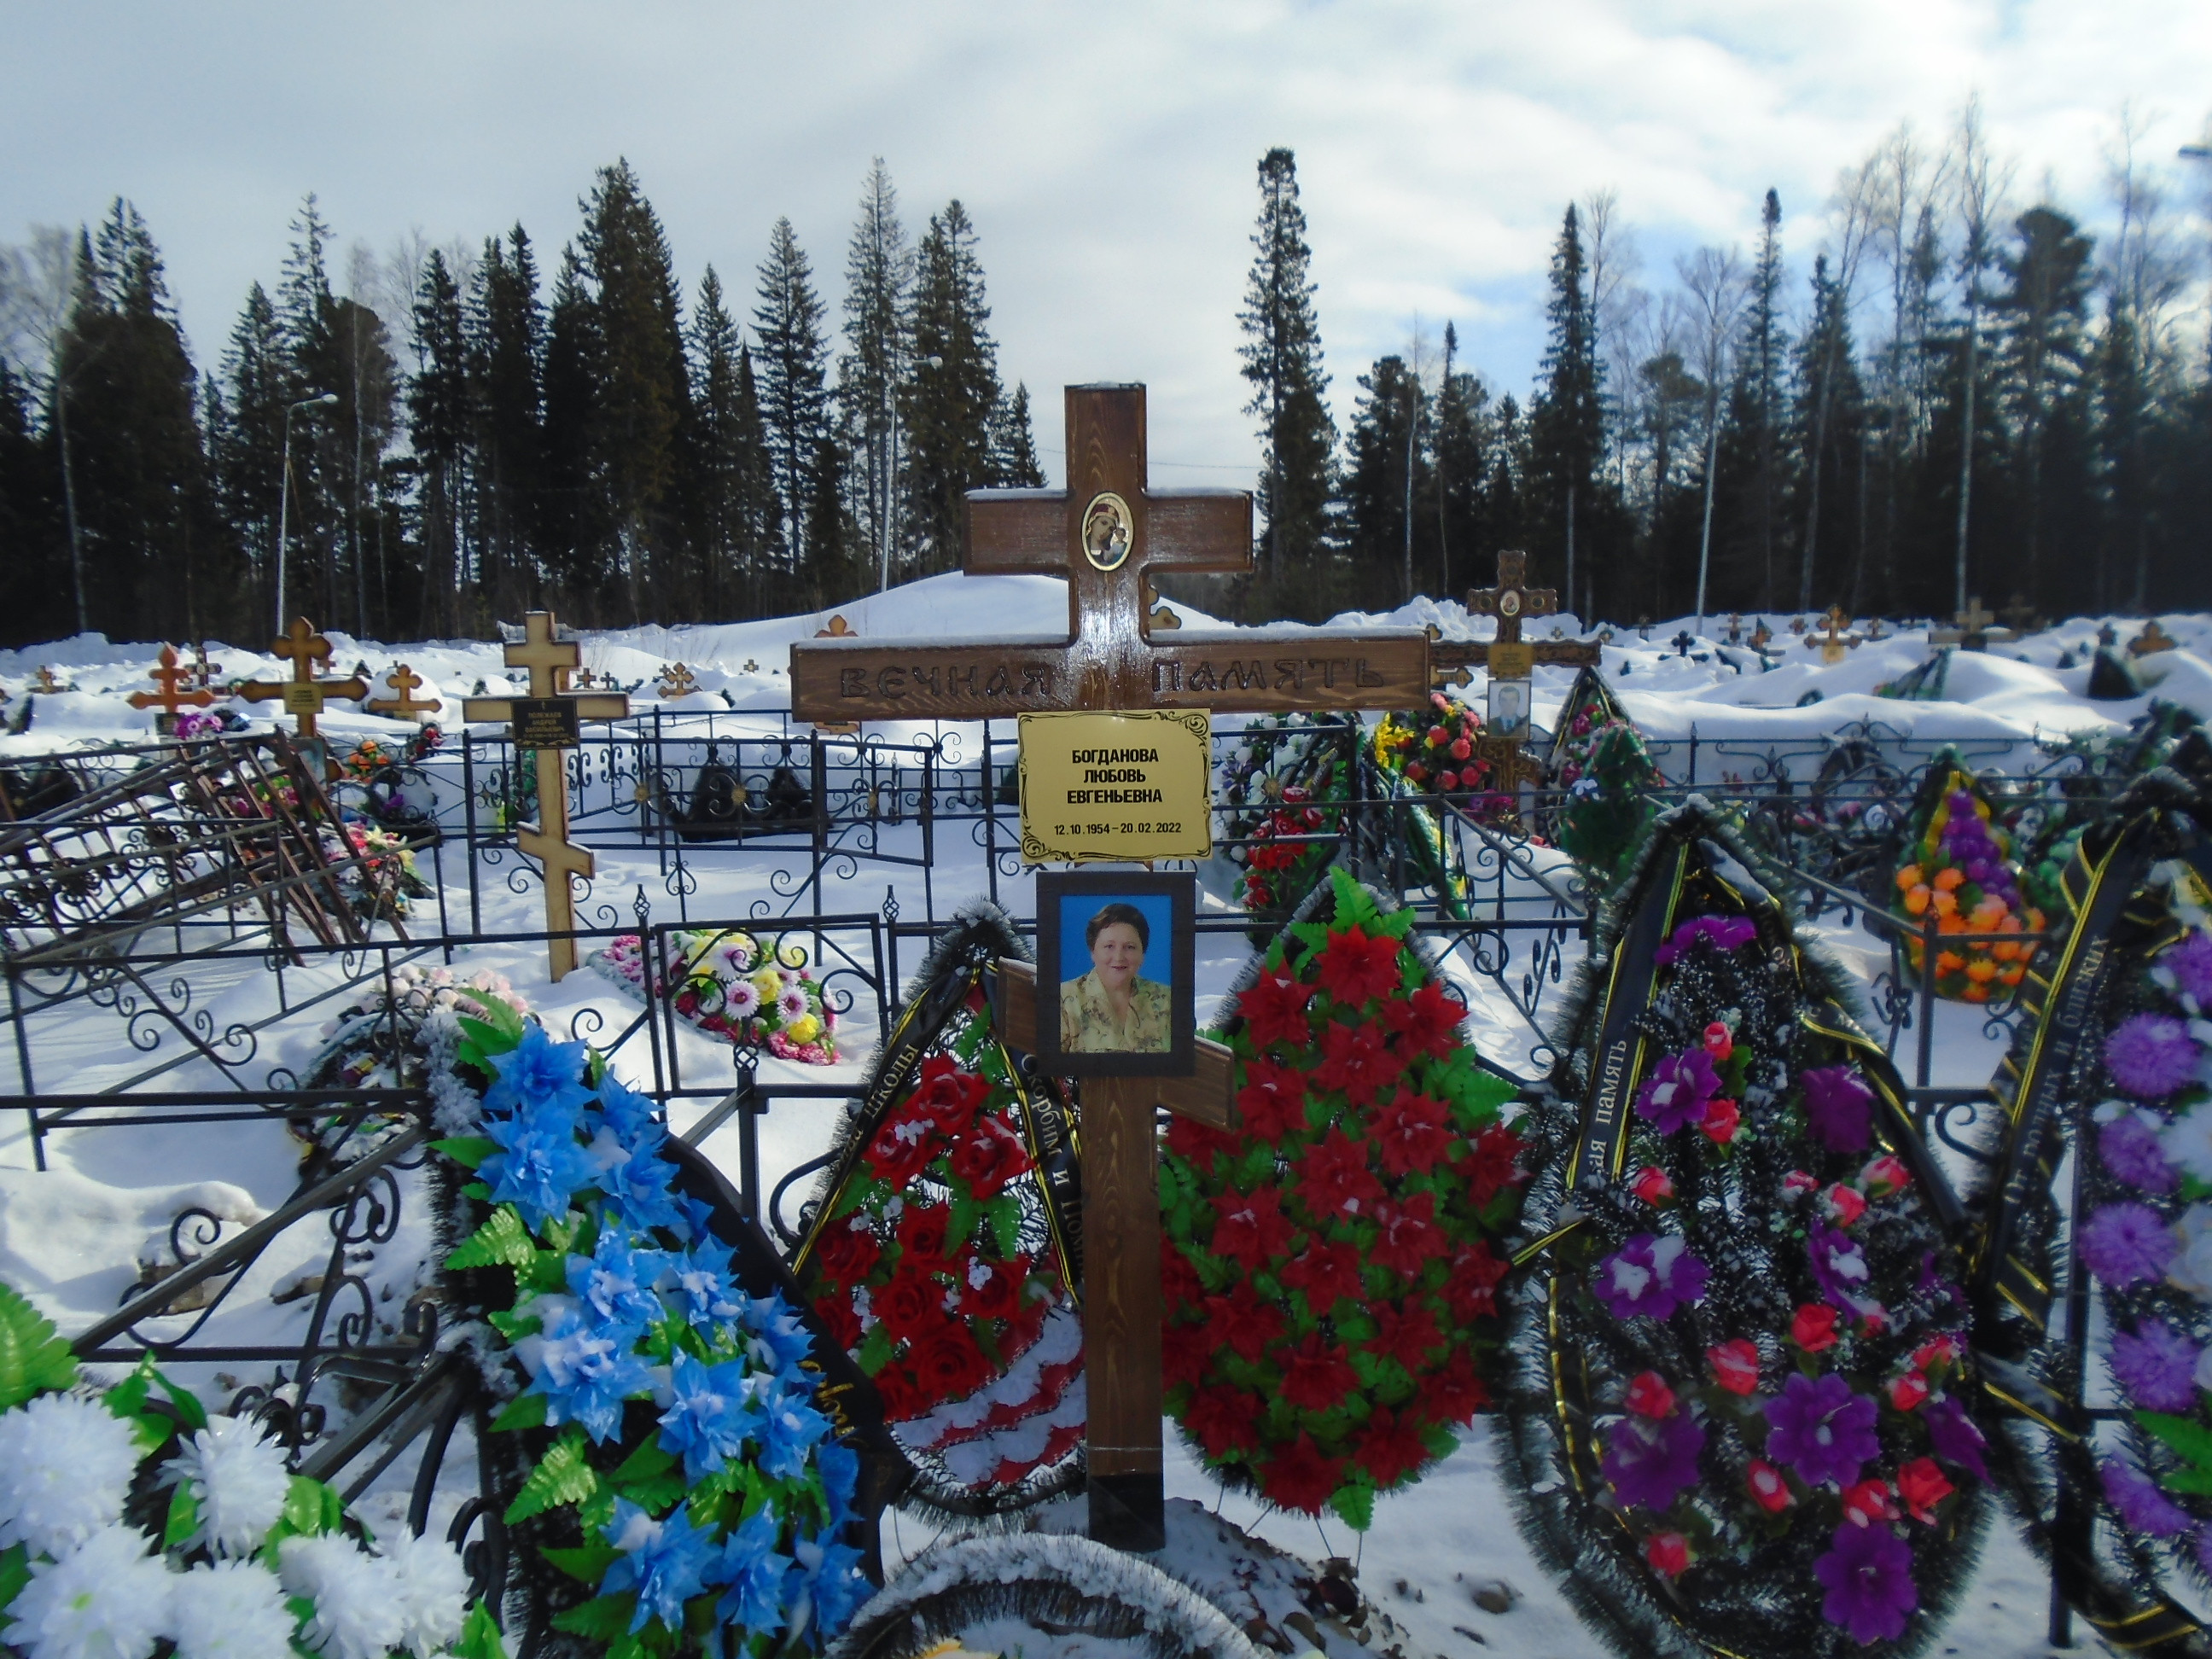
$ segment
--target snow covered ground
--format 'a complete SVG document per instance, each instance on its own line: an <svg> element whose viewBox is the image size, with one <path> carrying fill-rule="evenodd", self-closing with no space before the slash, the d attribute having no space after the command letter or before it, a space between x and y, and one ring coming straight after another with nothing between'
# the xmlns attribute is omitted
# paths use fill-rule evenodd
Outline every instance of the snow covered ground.
<svg viewBox="0 0 2212 1659"><path fill-rule="evenodd" d="M2055 735L2122 730L2150 701L2089 702L2087 652L2102 619L2077 619L2017 643L1954 657L1943 702L1883 700L1874 690L1928 658L1925 629L1908 629L1828 665L1788 632L1777 615L1778 666L1707 636L1684 655L1669 645L1682 621L1624 631L1604 649L1604 670L1636 720L1653 738L1741 750L1811 744L1860 720L1878 721L1903 744L1972 739L1983 765L2024 766ZM173 1217L198 1206L234 1231L279 1206L294 1189L299 1149L279 1123L166 1123L150 1105L131 1127L57 1130L46 1139L47 1170L36 1172L23 1114L0 1111L0 1272L69 1331L111 1311L147 1260L161 1259ZM1223 1513L1302 1555L1361 1553L1363 1588L1432 1654L1472 1654L1485 1647L1561 1659L1599 1651L1526 1553L1499 1498L1488 1431L1478 1426L1461 1455L1414 1491L1383 1504L1363 1544L1334 1523L1260 1515L1249 1499L1229 1499ZM788 645L823 626L828 614L721 626L617 630L584 636L585 665L634 688L638 708L734 710L729 724L770 734L784 729ZM89 635L0 654L3 713L16 720L32 697L29 730L0 738L0 758L149 738L152 718L124 702L146 681L159 642L118 645ZM1054 578L941 576L839 609L864 637L931 637L1063 631L1066 587ZM2042 1653L2048 1579L2002 1522L1945 1651L2008 1656ZM296 1293L329 1252L327 1231L303 1225L255 1262L204 1339L243 1345L301 1340L313 1297ZM307 1071L331 1004L280 1019L273 976L248 959L192 970L194 1002L222 1025L269 1021L253 1064ZM82 1004L66 1019L37 1024L33 1061L42 1088L89 1091L114 1087L147 1067L118 1013ZM596 1015L609 1036L633 1020L636 1006L596 973L546 983L542 946L506 943L464 950L454 967L504 973L558 1033ZM726 846L691 853L690 918L744 921L759 901L781 915L803 855ZM510 688L497 644L463 641L385 646L331 631L337 673L365 662L374 682L403 660L429 681L418 697ZM2212 616L2160 617L2181 648L2145 660L2151 693L2212 720ZM407 1205L397 1236L364 1267L379 1327L393 1333L428 1251L421 1204ZM825 1148L836 1103L786 1100L762 1124L763 1170L769 1182ZM1973 1009L1939 1005L1933 1082L1974 1086L1988 1079L2000 1049ZM823 912L875 913L892 894L908 919L924 914L920 870L865 860L824 888ZM1449 968L1474 1006L1476 1040L1503 1064L1524 1068L1534 1032L1498 988L1456 958ZM847 1015L840 1063L827 1069L766 1061L768 1082L855 1084L867 1064L878 1011L865 994ZM653 848L602 850L596 902L623 906L641 887L663 921L674 915ZM984 861L961 828L940 837L933 899L938 916L985 889ZM1492 625L1451 602L1422 601L1386 614L1341 617L1334 627L1433 623L1447 638L1485 637ZM1239 933L1203 935L1199 967L1201 1018L1218 1001L1247 952ZM489 882L481 895L484 932L527 931L542 924L539 895ZM727 1048L683 1027L675 1039L685 1084L710 1087L730 1077ZM334 704L323 726L341 751L356 736L405 737L408 726ZM283 677L287 664L256 651L210 643L219 680ZM1830 943L1873 972L1888 951L1870 932L1829 928ZM255 1378L210 1364L184 1373L214 1403ZM1201 1471L1171 1453L1170 1493L1215 1502ZM668 703L653 696L663 665L683 661L701 690ZM219 1085L214 1068L197 1060L149 1085L172 1089ZM1538 670L1539 720L1555 710L1572 673ZM291 975L288 997L342 982L328 962ZM616 1060L633 1083L652 1080L641 1035ZM726 1127L705 1142L708 1152L735 1172L736 1130ZM920 832L910 824L887 831L884 851L917 855ZM1513 1587L1509 1611L1486 1611L1474 1594L1500 1581ZM1028 881L1001 879L1001 902L1025 911ZM711 1103L702 1097L673 1109L679 1132ZM909 1518L893 1542L910 1551L927 1539ZM1222 625L1181 606L1189 636ZM69 689L46 695L33 682L41 666ZM902 941L903 971L920 960L921 942ZM931 728L884 725L896 742ZM1700 782L1737 763L1703 762ZM465 1471L472 1461L459 1444L447 1467ZM2112 618L2124 642L2142 624ZM266 721L273 704L243 708Z"/></svg>

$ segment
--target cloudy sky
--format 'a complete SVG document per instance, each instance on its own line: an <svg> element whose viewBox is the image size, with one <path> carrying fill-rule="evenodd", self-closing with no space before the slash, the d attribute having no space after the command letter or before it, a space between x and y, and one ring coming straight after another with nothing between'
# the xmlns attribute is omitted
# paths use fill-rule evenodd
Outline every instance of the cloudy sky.
<svg viewBox="0 0 2212 1659"><path fill-rule="evenodd" d="M1152 457L1162 482L1238 483L1256 456L1234 354L1259 155L1277 143L1297 150L1339 416L1368 362L1455 319L1465 361L1505 389L1524 392L1540 346L1543 266L1565 204L1609 188L1639 237L1648 283L1669 279L1674 253L1704 242L1749 242L1764 189L1780 189L1792 253L1810 253L1838 173L1905 118L1937 139L1974 91L2023 198L2045 185L2094 218L2121 109L2132 109L2143 153L2179 180L2211 167L2173 160L2212 116L2212 8L2201 0L1433 0L1332 5L1280 0L746 4L697 2L175 4L169 0L0 0L0 240L96 216L118 192L137 202L164 250L184 325L203 363L216 356L250 281L274 282L300 197L313 190L341 239L386 248L403 232L474 240L520 219L550 266L598 166L627 155L665 221L688 295L708 262L744 295L775 216L790 216L834 308L858 189L873 155L887 159L910 224L957 195L978 223L1006 376L1041 392L1039 441L1055 468L1060 384L1140 379L1152 386Z"/></svg>

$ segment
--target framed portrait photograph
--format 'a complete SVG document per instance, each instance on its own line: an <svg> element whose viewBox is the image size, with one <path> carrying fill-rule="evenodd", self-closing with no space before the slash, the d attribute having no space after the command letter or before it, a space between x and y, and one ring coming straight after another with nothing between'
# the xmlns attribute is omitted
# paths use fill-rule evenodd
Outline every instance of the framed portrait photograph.
<svg viewBox="0 0 2212 1659"><path fill-rule="evenodd" d="M1187 874L1085 872L1038 874L1037 1060L1049 1071L1065 1076L1182 1076L1193 1073L1195 877Z"/></svg>

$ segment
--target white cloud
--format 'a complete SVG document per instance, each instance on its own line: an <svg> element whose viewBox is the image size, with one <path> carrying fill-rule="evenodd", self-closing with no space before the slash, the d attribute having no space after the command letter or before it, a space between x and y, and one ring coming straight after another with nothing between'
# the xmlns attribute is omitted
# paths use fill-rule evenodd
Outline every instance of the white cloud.
<svg viewBox="0 0 2212 1659"><path fill-rule="evenodd" d="M769 224L788 213L834 306L854 202L871 155L887 157L911 223L957 193L979 224L1006 370L1036 394L1042 442L1057 446L1055 386L1072 380L1145 379L1163 478L1215 482L1255 456L1234 354L1259 154L1276 143L1297 149L1340 414L1369 360L1454 317L1466 361L1523 392L1540 342L1541 275L1564 203L1610 185L1658 277L1675 248L1751 237L1764 189L1780 189L1791 250L1809 252L1834 175L1905 117L1933 136L1978 88L1994 139L2027 183L2051 174L2066 202L2094 211L2114 112L2132 100L2154 161L2199 130L2212 77L2212 15L2199 0L1864 0L1814 7L1751 0L1420 0L1353 5L1231 0L1206 4L631 3L165 6L81 0L68 7L13 6L0 79L0 228L94 218L115 192L136 199L161 243L186 325L203 362L216 357L251 280L274 281L299 197L314 189L342 238L482 237L521 220L550 265L597 166L627 155L666 223L688 293L711 259L744 311Z"/></svg>

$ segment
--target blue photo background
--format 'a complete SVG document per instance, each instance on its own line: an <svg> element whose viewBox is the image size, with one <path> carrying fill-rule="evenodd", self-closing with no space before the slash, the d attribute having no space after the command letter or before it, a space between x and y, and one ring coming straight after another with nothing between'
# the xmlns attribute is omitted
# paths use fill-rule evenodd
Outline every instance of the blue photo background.
<svg viewBox="0 0 2212 1659"><path fill-rule="evenodd" d="M1063 895L1060 899L1060 981L1075 980L1091 969L1091 959L1085 933L1091 918L1108 903L1120 902L1133 905L1146 919L1150 936L1139 978L1171 986L1171 939L1173 898L1168 894L1108 894L1103 895Z"/></svg>

